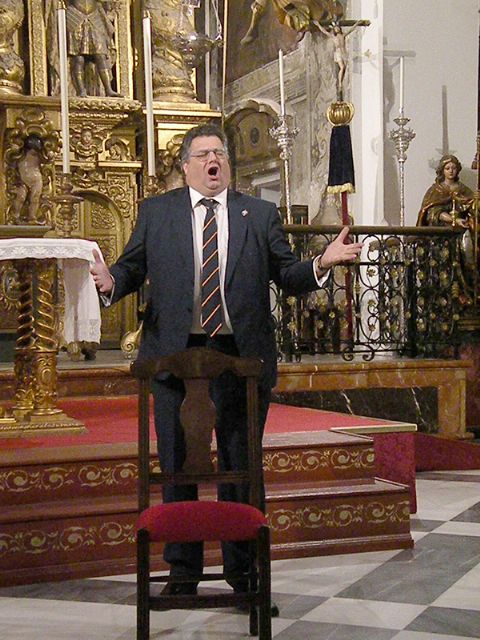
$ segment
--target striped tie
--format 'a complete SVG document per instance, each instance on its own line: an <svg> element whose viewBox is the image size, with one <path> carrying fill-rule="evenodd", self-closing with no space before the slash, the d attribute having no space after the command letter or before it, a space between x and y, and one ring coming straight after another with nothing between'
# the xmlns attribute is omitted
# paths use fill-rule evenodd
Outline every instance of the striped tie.
<svg viewBox="0 0 480 640"><path fill-rule="evenodd" d="M203 252L201 286L202 299L201 308L201 324L206 333L211 337L218 333L222 326L222 314L219 271L217 229L217 225L215 217L215 210L219 203L214 200L205 198L200 201L206 208L206 213L203 230Z"/></svg>

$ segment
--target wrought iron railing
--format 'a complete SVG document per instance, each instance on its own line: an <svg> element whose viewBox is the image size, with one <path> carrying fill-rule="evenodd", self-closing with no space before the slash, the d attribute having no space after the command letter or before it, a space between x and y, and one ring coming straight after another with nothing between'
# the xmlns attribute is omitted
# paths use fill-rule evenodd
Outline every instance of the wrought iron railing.
<svg viewBox="0 0 480 640"><path fill-rule="evenodd" d="M459 344L458 319L468 301L468 283L465 279L465 258L462 254L462 239L464 231L449 227L379 227L351 226L351 239L365 243L362 254L353 265L335 267L321 290L298 298L274 291L274 315L276 319L279 357L285 361L299 361L303 354L339 354L348 361L358 355L367 361L380 354L432 357L456 356ZM287 225L286 229L295 252L302 259L316 255L341 229L336 226Z"/></svg>

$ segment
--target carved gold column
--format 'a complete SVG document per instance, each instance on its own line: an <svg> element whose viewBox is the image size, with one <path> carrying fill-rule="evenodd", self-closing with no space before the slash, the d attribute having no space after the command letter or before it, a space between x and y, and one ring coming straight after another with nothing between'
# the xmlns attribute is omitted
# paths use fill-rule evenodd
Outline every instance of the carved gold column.
<svg viewBox="0 0 480 640"><path fill-rule="evenodd" d="M2 408L0 415L0 436L31 435L43 435L47 433L63 433L80 432L85 430L83 423L66 415L56 404L57 398L57 374L56 361L58 349L54 298L57 264L56 258L37 259L29 258L16 261L19 282L18 315L17 335L14 366L16 385L14 405L9 412Z"/></svg>
<svg viewBox="0 0 480 640"><path fill-rule="evenodd" d="M24 419L34 408L33 374L32 370L33 352L35 345L33 295L33 260L27 259L17 261L18 285L18 320L14 370L15 374L15 403L13 409L13 415L17 418Z"/></svg>

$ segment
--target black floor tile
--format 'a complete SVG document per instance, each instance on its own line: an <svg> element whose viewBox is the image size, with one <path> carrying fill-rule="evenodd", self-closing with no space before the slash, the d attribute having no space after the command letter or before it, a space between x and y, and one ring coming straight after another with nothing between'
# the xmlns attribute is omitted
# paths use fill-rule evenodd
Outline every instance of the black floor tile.
<svg viewBox="0 0 480 640"><path fill-rule="evenodd" d="M462 544L459 544L459 536L430 533L418 541L414 549L401 552L379 567L373 570L367 575L339 593L335 597L341 597L407 603L430 604L480 561L480 537L462 536Z"/></svg>
<svg viewBox="0 0 480 640"><path fill-rule="evenodd" d="M429 607L406 627L409 630L427 632L432 634L440 634L480 638L480 611L475 611L451 608L435 607Z"/></svg>
<svg viewBox="0 0 480 640"><path fill-rule="evenodd" d="M455 517L451 521L469 522L480 523L480 502L479 502Z"/></svg>

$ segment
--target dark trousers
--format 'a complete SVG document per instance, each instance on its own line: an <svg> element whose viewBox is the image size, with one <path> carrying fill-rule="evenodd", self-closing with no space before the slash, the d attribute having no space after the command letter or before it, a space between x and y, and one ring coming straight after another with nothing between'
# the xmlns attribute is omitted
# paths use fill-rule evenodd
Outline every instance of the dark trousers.
<svg viewBox="0 0 480 640"><path fill-rule="evenodd" d="M245 384L228 371L211 384L210 392L217 409L216 433L219 468L226 470L241 470L247 467L247 436ZM185 456L185 448L182 430L179 419L180 406L184 397L184 387L182 382L175 377L171 376L163 381L155 381L153 389L155 420L159 458L162 470L169 471L181 469ZM171 574L176 575L187 575L193 573L201 573L203 568L203 543L170 543L165 545L164 558L171 566ZM248 568L248 542L224 542L222 546L224 569L226 573L246 572ZM239 356L233 336L217 336L211 339L201 335L191 335L188 346L206 346L230 355ZM165 486L163 494L165 502L188 500L196 500L198 496L197 485L176 486ZM218 488L218 499L240 502L248 502L248 486L235 484L225 484ZM262 434L265 423L271 394L270 388L259 388L259 425Z"/></svg>

